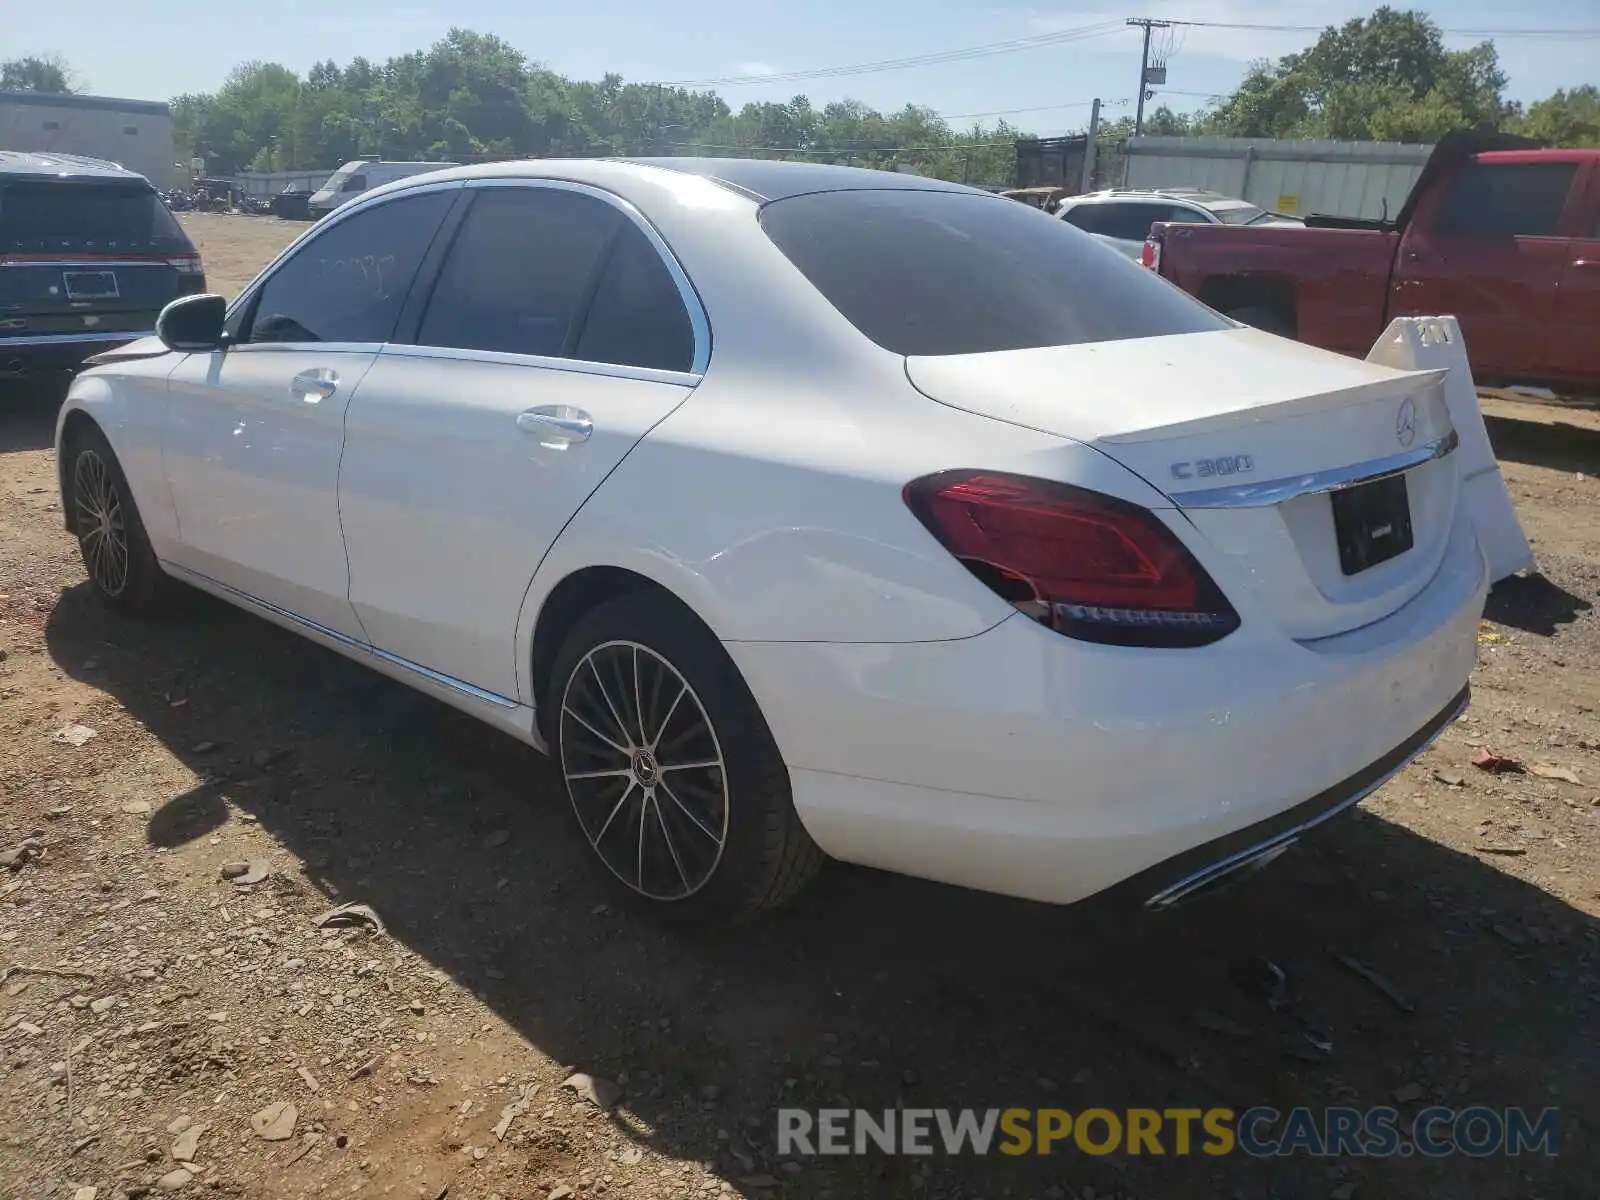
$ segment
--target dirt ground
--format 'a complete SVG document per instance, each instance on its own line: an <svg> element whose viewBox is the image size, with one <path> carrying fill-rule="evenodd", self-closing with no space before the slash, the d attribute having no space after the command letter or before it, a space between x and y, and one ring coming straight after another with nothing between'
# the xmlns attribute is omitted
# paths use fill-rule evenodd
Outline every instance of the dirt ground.
<svg viewBox="0 0 1600 1200"><path fill-rule="evenodd" d="M1490 429L1543 575L1502 585L1490 598L1472 709L1416 766L1246 887L1168 916L1111 921L1093 907L1050 909L845 867L829 867L798 909L735 937L689 938L614 912L568 821L558 779L539 756L414 693L232 608L203 600L183 619L145 624L115 620L93 601L58 507L51 446L54 401L45 396L0 406L0 850L38 838L0 878L0 970L42 967L0 979L0 1196L16 1200L160 1192L257 1199L353 1195L465 1200L595 1196L1198 1198L1594 1197L1600 1061L1600 429L1595 412L1488 399ZM1430 1103L1561 1109L1560 1156L1309 1158L1099 1156L779 1158L777 1107L1149 1107L1394 1105L1409 1114ZM232 294L301 227L263 218L186 214L215 288ZM1260 956L1285 968L1294 1002L1277 1012L1237 983L1238 961ZM317 927L313 918L344 901L370 905L386 927ZM622 1098L607 1112L562 1083L578 1071L615 1084ZM1492 774L1470 763L1483 745L1527 764L1525 773ZM1357 959L1403 994L1403 1006L1334 957ZM260 882L224 880L223 864L260 861Z"/></svg>

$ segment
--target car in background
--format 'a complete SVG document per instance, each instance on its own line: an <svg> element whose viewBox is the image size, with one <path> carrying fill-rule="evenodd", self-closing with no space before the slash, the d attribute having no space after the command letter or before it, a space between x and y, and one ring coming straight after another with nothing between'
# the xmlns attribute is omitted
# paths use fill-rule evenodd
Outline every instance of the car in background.
<svg viewBox="0 0 1600 1200"><path fill-rule="evenodd" d="M1152 224L1159 222L1181 222L1238 225L1300 224L1299 218L1273 213L1239 199L1196 188L1183 187L1164 189L1110 189L1063 199L1057 211L1059 218L1090 234L1137 262Z"/></svg>
<svg viewBox="0 0 1600 1200"><path fill-rule="evenodd" d="M678 158L502 162L440 172L380 188L313 227L229 305L219 294L176 300L146 342L110 353L76 379L56 426L64 514L96 591L114 610L148 613L190 584L346 655L550 753L593 864L631 901L674 919L726 920L758 915L796 893L823 857L1056 904L1112 888L1157 910L1241 876L1369 793L1429 743L1465 705L1487 585L1483 552L1461 500L1456 442L1439 370L1397 370L1300 345L1239 324L1029 206L946 181L812 163Z"/></svg>
<svg viewBox="0 0 1600 1200"><path fill-rule="evenodd" d="M149 179L110 162L76 155L0 150L0 385L36 378L46 382L70 374L93 354L149 335L163 306L175 298L205 291L205 276L198 251Z"/></svg>
<svg viewBox="0 0 1600 1200"><path fill-rule="evenodd" d="M451 162L383 161L375 154L345 163L318 189L308 198L307 209L310 219L319 220L359 195L392 182L433 171L461 165Z"/></svg>

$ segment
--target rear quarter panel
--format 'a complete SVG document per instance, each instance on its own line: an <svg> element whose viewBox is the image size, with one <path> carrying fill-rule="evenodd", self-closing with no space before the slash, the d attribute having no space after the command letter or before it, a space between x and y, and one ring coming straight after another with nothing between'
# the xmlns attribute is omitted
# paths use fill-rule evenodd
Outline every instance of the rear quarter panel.
<svg viewBox="0 0 1600 1200"><path fill-rule="evenodd" d="M1164 223L1153 227L1162 240L1161 275L1221 311L1248 305L1260 297L1287 297L1292 304L1297 338L1310 344L1347 354L1364 354L1383 327L1389 278L1399 238L1393 233L1363 230L1305 228L1298 226L1237 226Z"/></svg>

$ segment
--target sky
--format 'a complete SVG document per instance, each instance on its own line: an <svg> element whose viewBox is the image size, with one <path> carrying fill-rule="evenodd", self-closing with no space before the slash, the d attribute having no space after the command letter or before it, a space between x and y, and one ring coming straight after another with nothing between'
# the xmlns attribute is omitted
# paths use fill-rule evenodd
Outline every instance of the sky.
<svg viewBox="0 0 1600 1200"><path fill-rule="evenodd" d="M1138 0L1139 7L1113 11L1104 0L1041 0L1038 7L1005 5L1004 0L814 0L794 5L728 0L614 0L598 3L529 3L525 0L451 0L447 5L395 0L268 0L242 5L194 0L79 0L31 7L26 25L9 29L5 53L58 53L77 71L83 90L103 95L155 100L215 89L234 65L249 60L275 61L303 74L315 60L363 57L376 61L429 46L453 25L499 35L541 64L571 77L593 79L611 71L631 81L734 80L715 87L735 109L747 101L786 100L803 91L816 105L850 96L882 110L917 102L966 125L1002 113L1015 125L1045 135L1084 128L1090 99L1102 98L1107 119L1131 113L1138 80L1140 33L1122 24L1126 16L1318 27L1368 13L1377 5L1331 0ZM1168 88L1152 103L1189 111L1235 86L1250 60L1292 52L1315 40L1312 32L1175 28L1155 43L1167 42ZM1457 49L1484 39L1457 31L1600 28L1600 0L1440 0L1423 6ZM1511 100L1534 101L1558 87L1600 82L1600 39L1496 37ZM853 65L1103 26L1104 30L1011 52L882 72L797 81L770 78L781 73Z"/></svg>

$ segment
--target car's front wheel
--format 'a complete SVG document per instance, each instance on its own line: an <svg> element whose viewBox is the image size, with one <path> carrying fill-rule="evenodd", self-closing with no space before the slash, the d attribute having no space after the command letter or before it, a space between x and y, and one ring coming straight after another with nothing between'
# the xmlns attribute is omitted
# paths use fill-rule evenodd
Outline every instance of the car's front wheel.
<svg viewBox="0 0 1600 1200"><path fill-rule="evenodd" d="M730 658L708 629L672 597L639 591L606 602L580 620L563 645L552 671L545 728L581 830L594 856L629 899L668 919L715 924L747 920L788 900L811 878L823 858L793 810L787 771L760 710Z"/></svg>
<svg viewBox="0 0 1600 1200"><path fill-rule="evenodd" d="M112 447L98 428L87 424L74 431L65 446L73 523L84 564L94 590L111 608L130 614L151 615L171 608L182 587L162 570L151 546L129 486Z"/></svg>

